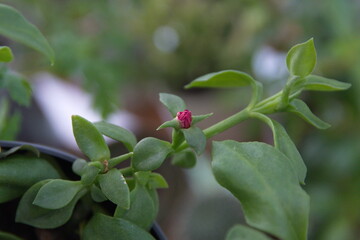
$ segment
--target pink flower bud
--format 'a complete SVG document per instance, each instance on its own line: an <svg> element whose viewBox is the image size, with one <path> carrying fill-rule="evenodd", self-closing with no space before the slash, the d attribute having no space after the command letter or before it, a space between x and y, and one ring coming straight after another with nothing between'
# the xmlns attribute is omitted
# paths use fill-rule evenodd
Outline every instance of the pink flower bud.
<svg viewBox="0 0 360 240"><path fill-rule="evenodd" d="M179 112L177 114L177 120L179 121L180 125L180 127L186 129L191 127L192 118L192 114L191 111L187 110L183 110L185 111Z"/></svg>

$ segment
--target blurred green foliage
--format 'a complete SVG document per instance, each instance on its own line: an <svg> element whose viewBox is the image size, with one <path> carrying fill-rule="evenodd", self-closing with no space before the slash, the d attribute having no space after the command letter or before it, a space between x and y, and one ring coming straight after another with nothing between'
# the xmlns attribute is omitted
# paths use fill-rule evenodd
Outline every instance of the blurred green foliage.
<svg viewBox="0 0 360 240"><path fill-rule="evenodd" d="M55 1L37 0L26 1L14 0L7 0L2 1L17 8L38 27L48 39L56 54L56 64L46 69L45 59L36 57L35 53L20 46L12 46L15 56L23 56L15 61L16 67L29 74L35 69L45 69L67 80L76 82L93 95L94 107L100 111L104 117L121 106L122 97L129 88L140 92L150 88L158 89L171 88L175 91L179 91L183 85L203 74L228 69L241 69L249 73L253 70L252 59L255 51L263 46L270 46L279 52L284 52L291 46L313 36L318 52L318 64L316 68L324 76L352 83L353 87L348 91L334 94L304 95L305 101L329 122L334 126L325 132L316 133L305 124L291 118L285 119L290 131L297 140L309 168L306 187L312 198L312 224L309 235L311 239L359 239L360 211L358 206L360 201L360 149L359 145L360 81L360 2L356 0L289 0L270 0L266 1L236 0L215 1L211 0L170 0L162 1L134 0L115 1L77 0L59 0ZM232 97L228 102L235 102Z"/></svg>

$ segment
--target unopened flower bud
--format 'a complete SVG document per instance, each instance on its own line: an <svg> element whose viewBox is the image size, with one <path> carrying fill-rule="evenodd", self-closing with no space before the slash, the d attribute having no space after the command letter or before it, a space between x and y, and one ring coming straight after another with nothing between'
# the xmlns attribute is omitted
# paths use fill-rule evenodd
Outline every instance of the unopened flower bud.
<svg viewBox="0 0 360 240"><path fill-rule="evenodd" d="M186 129L191 127L192 119L192 115L191 111L187 110L185 110L181 112L178 112L176 117L180 124L180 127Z"/></svg>

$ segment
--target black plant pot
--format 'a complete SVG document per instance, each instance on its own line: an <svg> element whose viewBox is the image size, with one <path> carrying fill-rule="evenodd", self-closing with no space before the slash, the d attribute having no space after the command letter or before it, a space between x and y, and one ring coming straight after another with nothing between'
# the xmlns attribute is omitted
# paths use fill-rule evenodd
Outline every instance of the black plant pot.
<svg viewBox="0 0 360 240"><path fill-rule="evenodd" d="M3 149L7 149L23 145L30 145L34 147L39 150L42 155L49 156L57 161L62 171L71 179L78 179L79 177L72 172L72 164L78 157L68 153L49 147L41 145L24 142L10 141L0 141L0 147ZM5 229L9 230L14 233L19 233L19 227L23 231L32 231L32 227L23 224L19 224L15 223L14 226L8 226L4 228L5 222L5 221L10 222L15 218L14 214L19 200L14 200L7 203L1 204L0 211L0 231ZM154 223L150 231L153 237L158 240L167 240L164 234L160 228L157 223ZM11 221L7 220L11 219Z"/></svg>

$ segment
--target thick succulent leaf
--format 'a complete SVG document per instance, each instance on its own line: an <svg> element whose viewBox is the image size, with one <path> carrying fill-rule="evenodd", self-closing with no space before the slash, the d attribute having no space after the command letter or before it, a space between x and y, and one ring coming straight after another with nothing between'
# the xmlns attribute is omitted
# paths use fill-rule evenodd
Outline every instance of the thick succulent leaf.
<svg viewBox="0 0 360 240"><path fill-rule="evenodd" d="M142 171L150 171L159 168L169 153L172 151L171 144L168 142L157 139L155 138L150 137L142 139L135 147L132 161L132 166L136 169Z"/></svg>
<svg viewBox="0 0 360 240"><path fill-rule="evenodd" d="M156 240L150 234L150 233L144 230L133 223L121 218L107 216L99 213L92 217L92 218L84 228L83 239L86 240L97 240L101 239L112 240Z"/></svg>
<svg viewBox="0 0 360 240"><path fill-rule="evenodd" d="M0 160L0 202L5 202L16 198L22 195L29 187L38 182L45 179L51 179L60 178L60 175L53 165L48 162L47 160L35 157L22 155L18 155L14 154L14 155L8 157Z"/></svg>
<svg viewBox="0 0 360 240"><path fill-rule="evenodd" d="M244 143L229 140L221 142L214 142L212 154L213 159L212 166L214 174L218 182L227 189L241 202L243 209L246 221L249 225L260 230L270 233L282 239L306 240L307 230L309 210L309 196L303 191L298 182L298 177L296 173L293 169L288 158L278 150L271 146L263 143L256 142Z"/></svg>
<svg viewBox="0 0 360 240"><path fill-rule="evenodd" d="M212 113L208 113L210 114L200 115L196 115L192 116L192 125L194 125L199 122L204 120L212 116L214 114Z"/></svg>
<svg viewBox="0 0 360 240"><path fill-rule="evenodd" d="M10 233L5 232L1 231L0 232L0 239L3 240L23 240L23 239L17 236Z"/></svg>
<svg viewBox="0 0 360 240"><path fill-rule="evenodd" d="M103 137L96 127L92 123L85 119L79 116L72 116L72 121L73 131L77 144L82 152L92 161L98 161L109 160L110 156L110 152L108 147Z"/></svg>
<svg viewBox="0 0 360 240"><path fill-rule="evenodd" d="M26 45L40 52L49 58L50 62L54 64L54 53L46 39L36 27L25 19L17 10L9 6L0 3L0 35L3 35L11 39Z"/></svg>
<svg viewBox="0 0 360 240"><path fill-rule="evenodd" d="M322 91L338 91L345 90L351 87L350 83L341 82L336 80L323 77L314 75L310 75L306 77L306 81L304 84L304 88L305 90Z"/></svg>
<svg viewBox="0 0 360 240"><path fill-rule="evenodd" d="M160 102L164 104L165 106L169 111L174 118L178 112L183 111L186 109L186 105L184 101L179 97L175 95L171 94L164 93L160 93Z"/></svg>
<svg viewBox="0 0 360 240"><path fill-rule="evenodd" d="M137 142L137 140L134 134L126 129L106 122L104 121L100 121L102 122L98 122L94 123L95 126L102 134L115 140L123 143L129 151L133 151L133 149Z"/></svg>
<svg viewBox="0 0 360 240"><path fill-rule="evenodd" d="M230 229L226 236L226 239L224 240L272 240L264 234L252 228L242 225L236 225Z"/></svg>
<svg viewBox="0 0 360 240"><path fill-rule="evenodd" d="M184 168L191 168L195 166L196 164L196 156L194 152L190 150L187 150L180 152L173 156L171 163L176 166L178 166Z"/></svg>
<svg viewBox="0 0 360 240"><path fill-rule="evenodd" d="M77 159L73 162L72 167L72 171L76 174L80 176L82 175L85 169L88 165L87 166L88 162L86 160L82 159Z"/></svg>
<svg viewBox="0 0 360 240"><path fill-rule="evenodd" d="M130 196L131 200L130 209L126 211L123 211L118 207L114 216L116 217L120 217L129 221L146 230L149 230L155 219L157 214L156 207L153 201L153 199L146 187L142 185L137 183L135 188L131 192Z"/></svg>
<svg viewBox="0 0 360 240"><path fill-rule="evenodd" d="M11 62L13 60L13 56L12 52L10 48L6 46L0 46L0 62Z"/></svg>
<svg viewBox="0 0 360 240"><path fill-rule="evenodd" d="M92 165L86 165L81 175L81 181L83 185L88 186L92 184L96 179L101 170L97 167Z"/></svg>
<svg viewBox="0 0 360 240"><path fill-rule="evenodd" d="M48 229L56 228L66 223L70 218L72 214L74 208L77 202L87 191L85 190L80 191L76 196L69 204L62 208L58 209L47 209L34 205L33 202L42 186L43 186L51 180L45 180L37 183L27 190L21 199L18 206L16 214L16 222L23 223L35 227L39 228Z"/></svg>
<svg viewBox="0 0 360 240"><path fill-rule="evenodd" d="M192 81L192 82L185 86L187 89L195 87L199 87L220 88L230 88L248 86L254 84L256 81L249 75L243 72L234 70L227 70L223 71L217 72L207 74L200 77Z"/></svg>
<svg viewBox="0 0 360 240"><path fill-rule="evenodd" d="M206 137L202 130L200 128L193 126L187 129L181 129L181 130L183 133L186 141L189 145L192 149L193 148L198 155L202 154L204 152L206 145Z"/></svg>
<svg viewBox="0 0 360 240"><path fill-rule="evenodd" d="M15 153L19 151L28 151L34 153L37 158L38 156L39 158L40 154L39 150L34 147L35 146L29 145L22 145L20 146L14 147L10 149L5 151L1 151L0 154L0 159L3 158L4 158Z"/></svg>
<svg viewBox="0 0 360 240"><path fill-rule="evenodd" d="M125 209L128 209L130 205L130 191L125 180L119 169L114 168L104 174L100 174L98 177L98 180L101 190L108 199L112 202L121 207Z"/></svg>
<svg viewBox="0 0 360 240"><path fill-rule="evenodd" d="M59 179L55 179L50 181L40 188L33 202L33 204L43 208L52 209L59 209L64 207L70 203L75 197L84 187L80 181L74 181Z"/></svg>
<svg viewBox="0 0 360 240"><path fill-rule="evenodd" d="M313 39L311 37L311 39L303 43L295 45L295 46L290 49L287 55L286 61L287 67L289 71L292 75L303 77L304 77L310 74L313 70L316 64L316 50L315 48Z"/></svg>
<svg viewBox="0 0 360 240"><path fill-rule="evenodd" d="M290 105L287 110L287 111L292 112L296 114L312 125L319 129L326 129L330 127L331 125L325 122L313 114L309 108L306 103L299 99L294 99L290 104Z"/></svg>
<svg viewBox="0 0 360 240"><path fill-rule="evenodd" d="M276 149L277 149L287 156L290 162L294 169L297 173L298 177L300 183L304 184L306 176L307 169L305 164L302 158L295 145L287 133L284 127L279 123L262 114L253 115L268 124L272 130L274 139L274 144Z"/></svg>

